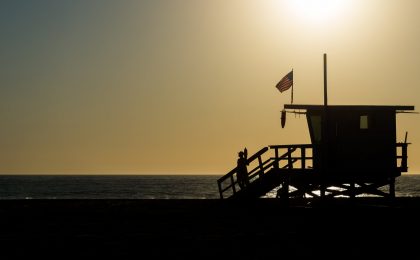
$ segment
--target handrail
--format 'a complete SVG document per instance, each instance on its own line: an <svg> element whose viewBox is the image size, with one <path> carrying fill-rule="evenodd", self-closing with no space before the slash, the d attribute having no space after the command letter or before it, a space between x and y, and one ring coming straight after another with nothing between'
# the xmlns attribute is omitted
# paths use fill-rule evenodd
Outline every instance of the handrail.
<svg viewBox="0 0 420 260"><path fill-rule="evenodd" d="M268 147L265 147L263 148L253 155L247 160L248 165L249 164L259 156L265 153L268 149ZM231 176L229 175L233 175L236 171L236 166L235 168L230 171L230 172L223 176L224 177L219 178L218 182L221 182L225 180Z"/></svg>
<svg viewBox="0 0 420 260"><path fill-rule="evenodd" d="M222 199L223 197L223 192L224 192L229 189L232 188L233 193L236 193L236 190L235 185L237 184L237 180L233 177L236 172L237 174L237 169L236 167L233 169L228 173L222 177L218 179L218 185L220 196ZM268 147L264 147L247 159L247 164L253 163L252 162L256 159L258 159L261 166L261 155L268 151ZM223 188L222 187L223 182L230 178L230 183L227 187Z"/></svg>
<svg viewBox="0 0 420 260"><path fill-rule="evenodd" d="M257 176L262 177L268 169L273 168L279 168L279 162L283 160L288 160L287 165L281 168L293 168L293 164L301 159L303 168L305 167L305 160L312 160L312 156L310 157L306 157L304 150L312 148L312 144L299 144L297 145L272 145L268 147L264 147L247 159L247 163L250 164L254 161L258 159L258 165L251 169L248 174L248 178L251 183ZM223 198L223 193L230 189L234 195L236 192L236 186L238 183L235 174L237 174L237 169L236 167L217 180L220 196L220 198ZM262 157L269 149L270 147L270 151L275 150L275 157L270 156L263 161ZM303 150L300 157L292 156L292 153L299 149ZM278 150L287 148L286 152L279 157ZM230 180L226 186L223 186L224 182Z"/></svg>
<svg viewBox="0 0 420 260"><path fill-rule="evenodd" d="M288 144L290 145L270 145L268 146L272 149L279 148L288 148L292 147L299 148L311 148L314 146L311 144L294 144L292 145Z"/></svg>
<svg viewBox="0 0 420 260"><path fill-rule="evenodd" d="M271 158L267 159L262 165L264 166L262 168L264 172L267 168L268 169L276 162ZM258 175L260 175L260 171L254 171L256 172L251 171L250 173L249 171L249 180L251 180ZM260 169L261 171L260 166L259 166L254 169ZM267 163L271 161L272 161L271 163Z"/></svg>
<svg viewBox="0 0 420 260"><path fill-rule="evenodd" d="M397 143L396 144L397 153L396 160L401 159L401 163L399 167L398 168L403 172L407 172L408 170L408 163L407 148L410 143L404 142L405 143L399 142ZM401 148L401 155L398 155L398 148Z"/></svg>
<svg viewBox="0 0 420 260"><path fill-rule="evenodd" d="M248 159L248 163L250 163L251 162L257 158L261 155L265 153L268 149L268 147L265 147L263 148L253 155Z"/></svg>

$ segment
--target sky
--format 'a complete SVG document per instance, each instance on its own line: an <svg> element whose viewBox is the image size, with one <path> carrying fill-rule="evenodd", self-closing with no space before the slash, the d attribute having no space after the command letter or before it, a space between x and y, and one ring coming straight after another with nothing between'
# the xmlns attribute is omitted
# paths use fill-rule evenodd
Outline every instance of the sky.
<svg viewBox="0 0 420 260"><path fill-rule="evenodd" d="M290 103L290 91L280 93L275 87L276 83L293 68L294 74L294 104L323 104L323 53L328 54L328 104L379 105L413 105L420 109L420 0L310 0L270 0L176 0L132 1L84 0L62 1L53 0L21 1L6 0L0 2L0 174L224 174L236 167L237 152L247 146L250 154L268 145L310 143L305 117L289 116L286 127L281 129L280 114L284 104ZM397 114L397 141L402 141L407 130L410 144L408 152L409 173L420 173L420 114Z"/></svg>

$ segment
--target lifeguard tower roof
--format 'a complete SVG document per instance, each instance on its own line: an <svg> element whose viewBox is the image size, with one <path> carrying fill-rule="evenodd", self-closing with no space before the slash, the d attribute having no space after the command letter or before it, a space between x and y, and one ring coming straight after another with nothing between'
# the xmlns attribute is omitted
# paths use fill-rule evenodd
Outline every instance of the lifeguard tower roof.
<svg viewBox="0 0 420 260"><path fill-rule="evenodd" d="M414 110L414 106L408 106L396 105L392 106L386 105L327 105L328 109L339 110L343 110L352 111L350 110L359 111L363 110L376 111L410 111ZM312 110L322 110L325 108L324 105L314 105L294 104L285 104L284 107L286 109Z"/></svg>

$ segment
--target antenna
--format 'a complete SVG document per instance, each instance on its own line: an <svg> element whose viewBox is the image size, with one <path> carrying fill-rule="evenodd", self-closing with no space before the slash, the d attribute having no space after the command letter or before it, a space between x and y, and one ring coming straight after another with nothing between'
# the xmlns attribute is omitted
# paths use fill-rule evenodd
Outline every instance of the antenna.
<svg viewBox="0 0 420 260"><path fill-rule="evenodd" d="M327 55L325 52L323 56L324 78L324 109L323 114L324 120L322 128L322 157L321 162L323 170L323 171L328 172L328 159L327 161L328 153L328 130L327 132L328 124L328 109L327 88ZM321 194L321 198L325 196L325 184L323 183L322 182L320 190Z"/></svg>
<svg viewBox="0 0 420 260"><path fill-rule="evenodd" d="M327 55L325 52L323 56L324 64L324 105L326 108L328 104L327 97Z"/></svg>

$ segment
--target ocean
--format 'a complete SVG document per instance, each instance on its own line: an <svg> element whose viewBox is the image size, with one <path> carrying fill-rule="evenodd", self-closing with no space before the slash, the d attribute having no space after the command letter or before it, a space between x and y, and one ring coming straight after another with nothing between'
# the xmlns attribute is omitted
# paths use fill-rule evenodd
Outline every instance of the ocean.
<svg viewBox="0 0 420 260"><path fill-rule="evenodd" d="M215 175L115 175L111 176L107 175L81 175L67 176L54 175L22 176L2 175L0 178L0 199L4 200L23 199L215 199L219 198L218 192L217 181L221 176ZM396 196L403 197L420 197L420 175L404 175L396 179ZM272 196L268 193L267 197Z"/></svg>

